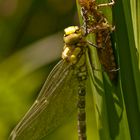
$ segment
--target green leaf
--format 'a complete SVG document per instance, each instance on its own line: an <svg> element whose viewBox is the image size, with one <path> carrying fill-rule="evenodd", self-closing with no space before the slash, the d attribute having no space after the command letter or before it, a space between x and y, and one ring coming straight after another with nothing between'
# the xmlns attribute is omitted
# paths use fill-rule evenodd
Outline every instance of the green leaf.
<svg viewBox="0 0 140 140"><path fill-rule="evenodd" d="M109 82L107 78L102 71L98 72L94 70L91 79L90 84L92 89L93 97L93 104L96 116L96 124L95 124L99 137L100 140L129 140L133 139L134 140L138 140L140 135L139 136L140 126L140 108L139 110L140 102L140 92L139 88L140 78L139 65L138 67L139 59L139 34L140 29L138 25L140 18L138 18L139 14L138 14L140 6L140 2L136 1L137 2L131 1L131 6L129 1L120 1L118 0L112 8L113 12L113 23L115 26L114 38L114 42L116 45L115 53L118 59L118 65L120 69L119 72L119 79L117 85L115 85ZM96 50L90 47L91 60L95 68L100 68L97 55ZM111 12L109 7L105 7L102 11L105 15L111 22ZM82 24L82 19L80 13L80 8L78 4L78 0L77 0L78 10L79 15ZM98 0L98 3L104 3L104 0ZM89 40L94 42L94 39ZM103 78L101 74L103 73ZM91 72L92 74L92 69Z"/></svg>

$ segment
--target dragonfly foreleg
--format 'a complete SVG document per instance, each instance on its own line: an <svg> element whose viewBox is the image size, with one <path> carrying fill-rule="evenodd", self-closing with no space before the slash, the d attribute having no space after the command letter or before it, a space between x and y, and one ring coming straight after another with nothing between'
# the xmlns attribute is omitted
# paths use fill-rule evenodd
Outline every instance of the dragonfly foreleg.
<svg viewBox="0 0 140 140"><path fill-rule="evenodd" d="M98 4L97 6L98 8L101 7L112 6L116 3L115 2L114 0L110 0L112 1L108 3Z"/></svg>

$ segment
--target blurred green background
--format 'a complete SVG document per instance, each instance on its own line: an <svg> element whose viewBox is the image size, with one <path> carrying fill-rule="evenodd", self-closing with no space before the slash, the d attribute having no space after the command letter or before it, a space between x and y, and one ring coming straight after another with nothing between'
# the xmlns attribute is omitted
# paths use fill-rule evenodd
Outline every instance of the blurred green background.
<svg viewBox="0 0 140 140"><path fill-rule="evenodd" d="M20 119L25 113L31 105L35 99L43 84L48 74L60 57L63 45L63 29L71 25L78 25L78 18L76 10L76 5L74 0L30 0L26 1L22 0L0 0L0 140L6 140L10 132Z"/></svg>

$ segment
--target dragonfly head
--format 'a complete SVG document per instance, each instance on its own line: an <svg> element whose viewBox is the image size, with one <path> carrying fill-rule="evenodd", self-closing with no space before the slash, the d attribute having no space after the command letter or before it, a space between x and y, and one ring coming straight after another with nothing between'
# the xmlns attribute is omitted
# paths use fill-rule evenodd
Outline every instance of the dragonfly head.
<svg viewBox="0 0 140 140"><path fill-rule="evenodd" d="M62 58L67 61L71 63L72 64L78 63L77 62L78 60L82 54L83 48L85 46L86 42L84 37L84 33L82 29L77 26L71 26L67 28L63 31L65 32L64 37L64 43L65 43L62 54Z"/></svg>
<svg viewBox="0 0 140 140"><path fill-rule="evenodd" d="M69 44L70 45L78 43L80 39L81 40L83 37L83 33L81 29L77 26L71 26L67 28L64 30L64 40L65 44Z"/></svg>

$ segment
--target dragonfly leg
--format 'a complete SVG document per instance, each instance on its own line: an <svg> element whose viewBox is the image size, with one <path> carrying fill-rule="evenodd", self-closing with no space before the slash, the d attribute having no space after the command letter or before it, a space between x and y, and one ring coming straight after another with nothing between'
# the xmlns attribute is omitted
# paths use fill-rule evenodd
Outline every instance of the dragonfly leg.
<svg viewBox="0 0 140 140"><path fill-rule="evenodd" d="M85 32L85 37L87 33L87 14L86 10L83 9L85 8L81 8L81 15L84 22L82 28L83 28Z"/></svg>
<svg viewBox="0 0 140 140"><path fill-rule="evenodd" d="M115 69L110 70L110 72L120 71L119 70L121 69L119 68Z"/></svg>
<svg viewBox="0 0 140 140"><path fill-rule="evenodd" d="M94 67L94 65L91 65L93 70L96 71L102 72L106 72L107 71L103 68L99 69ZM109 72L113 72L118 71L121 69L119 68L115 69L109 70Z"/></svg>
<svg viewBox="0 0 140 140"><path fill-rule="evenodd" d="M87 26L85 24L87 23L85 23L80 27L82 28L84 32L84 36L87 36L88 34Z"/></svg>
<svg viewBox="0 0 140 140"><path fill-rule="evenodd" d="M114 0L111 0L111 2L107 3L98 4L98 7L101 7L112 6L116 3L115 2Z"/></svg>
<svg viewBox="0 0 140 140"><path fill-rule="evenodd" d="M94 68L95 71L106 72L106 70L104 68L100 69L98 69ZM109 70L109 72L115 72L120 70L120 68L115 69Z"/></svg>
<svg viewBox="0 0 140 140"><path fill-rule="evenodd" d="M111 26L111 31L115 31L115 25L113 26Z"/></svg>
<svg viewBox="0 0 140 140"><path fill-rule="evenodd" d="M112 31L111 32L115 30L115 26L111 26L113 25L106 23L108 24L102 25L104 24L100 24L100 20L98 25L93 24L92 27L91 26L88 32L89 33L96 33L100 31L108 30Z"/></svg>
<svg viewBox="0 0 140 140"><path fill-rule="evenodd" d="M98 46L97 45L93 43L88 40L87 39L87 43L92 46L96 48L98 48Z"/></svg>

